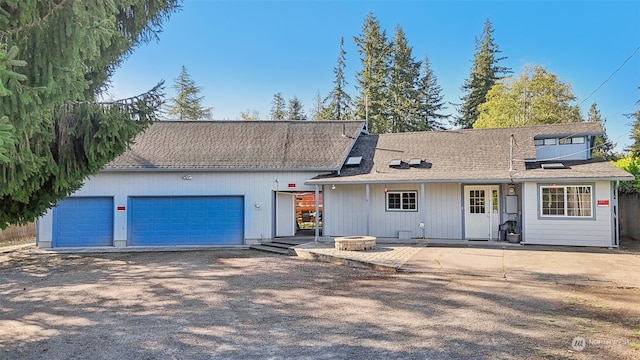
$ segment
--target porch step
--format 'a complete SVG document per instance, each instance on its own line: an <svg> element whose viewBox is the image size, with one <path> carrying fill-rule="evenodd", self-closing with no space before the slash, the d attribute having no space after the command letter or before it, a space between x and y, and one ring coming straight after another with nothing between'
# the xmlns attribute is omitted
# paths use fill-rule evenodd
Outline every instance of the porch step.
<svg viewBox="0 0 640 360"><path fill-rule="evenodd" d="M280 243L276 243L272 242L273 243L267 243L251 245L250 249L274 253L285 255L294 255L296 254L294 250L292 245Z"/></svg>

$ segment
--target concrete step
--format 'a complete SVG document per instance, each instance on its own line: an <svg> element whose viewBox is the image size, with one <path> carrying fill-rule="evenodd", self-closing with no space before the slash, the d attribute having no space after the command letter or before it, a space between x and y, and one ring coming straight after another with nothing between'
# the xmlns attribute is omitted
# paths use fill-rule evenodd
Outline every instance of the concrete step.
<svg viewBox="0 0 640 360"><path fill-rule="evenodd" d="M296 245L288 243L275 241L271 241L273 242L266 242L262 243L262 245L267 246L276 247L286 249L292 248L291 247Z"/></svg>
<svg viewBox="0 0 640 360"><path fill-rule="evenodd" d="M285 255L291 255L296 253L294 252L287 247L286 248L271 246L266 245L268 244L258 244L254 245L251 245L250 248L251 249L268 252L280 254Z"/></svg>

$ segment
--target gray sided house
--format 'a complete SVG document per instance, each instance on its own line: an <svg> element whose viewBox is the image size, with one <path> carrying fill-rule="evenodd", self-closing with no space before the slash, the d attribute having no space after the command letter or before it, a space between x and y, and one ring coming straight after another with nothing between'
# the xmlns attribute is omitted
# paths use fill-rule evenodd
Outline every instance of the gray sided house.
<svg viewBox="0 0 640 360"><path fill-rule="evenodd" d="M316 186L305 184L308 179L339 172L356 140L362 132L364 123L348 121L304 122L240 121L157 122L137 137L130 150L107 165L102 171L86 180L83 187L37 220L38 245L43 248L87 247L196 246L244 246L282 236L293 236L296 230L295 193L315 191Z"/></svg>
<svg viewBox="0 0 640 360"><path fill-rule="evenodd" d="M323 236L368 235L389 238L413 238L487 240L502 240L512 230L520 242L526 244L614 247L618 246L617 181L634 179L631 175L600 159L590 159L594 136L604 133L599 123L573 123L526 127L369 135L359 136L342 169L330 175L321 175L306 182L321 189L323 193Z"/></svg>

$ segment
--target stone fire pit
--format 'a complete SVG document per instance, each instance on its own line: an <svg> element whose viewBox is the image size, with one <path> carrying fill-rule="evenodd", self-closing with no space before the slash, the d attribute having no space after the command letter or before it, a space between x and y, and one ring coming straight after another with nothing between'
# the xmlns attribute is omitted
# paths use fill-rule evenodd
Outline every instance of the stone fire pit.
<svg viewBox="0 0 640 360"><path fill-rule="evenodd" d="M345 237L337 237L334 239L335 243L335 249L341 250L352 251L360 251L371 250L375 248L376 244L376 237L370 236L347 236Z"/></svg>

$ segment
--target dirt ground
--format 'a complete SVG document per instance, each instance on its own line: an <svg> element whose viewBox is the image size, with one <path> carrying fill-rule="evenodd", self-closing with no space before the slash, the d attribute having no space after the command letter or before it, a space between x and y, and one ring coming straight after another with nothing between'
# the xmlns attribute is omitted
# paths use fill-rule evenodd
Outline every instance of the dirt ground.
<svg viewBox="0 0 640 360"><path fill-rule="evenodd" d="M217 251L48 255L35 255L27 249L0 254L0 359L273 359L280 358L303 359L461 359L640 359L640 289L559 285L542 282L517 282L485 277L380 272L247 250Z"/></svg>

